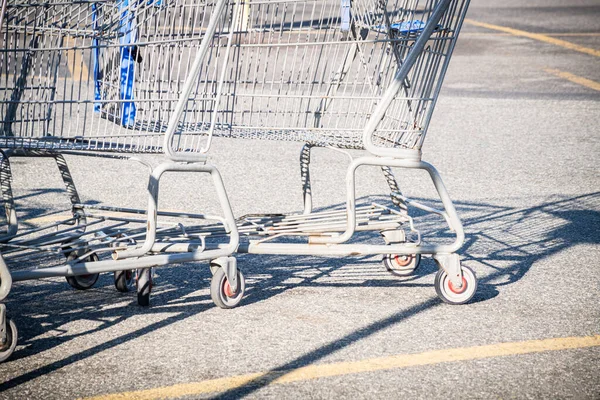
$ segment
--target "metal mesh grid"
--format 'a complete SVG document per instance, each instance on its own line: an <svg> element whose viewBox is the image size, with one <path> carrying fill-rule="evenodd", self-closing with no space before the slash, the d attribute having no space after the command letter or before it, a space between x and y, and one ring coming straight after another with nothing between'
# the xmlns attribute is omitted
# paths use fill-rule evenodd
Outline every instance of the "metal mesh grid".
<svg viewBox="0 0 600 400"><path fill-rule="evenodd" d="M362 148L362 130L439 0L231 0L219 21L172 144L175 150L198 152L203 148L215 108L214 136L303 141L340 147ZM2 23L3 44L0 55L0 118L0 147L52 148L145 152L161 152L166 128L217 2L186 0L25 1L9 0ZM453 0L373 135L377 146L417 149L422 146L437 94L466 9L466 0ZM234 31L228 53L228 35Z"/></svg>

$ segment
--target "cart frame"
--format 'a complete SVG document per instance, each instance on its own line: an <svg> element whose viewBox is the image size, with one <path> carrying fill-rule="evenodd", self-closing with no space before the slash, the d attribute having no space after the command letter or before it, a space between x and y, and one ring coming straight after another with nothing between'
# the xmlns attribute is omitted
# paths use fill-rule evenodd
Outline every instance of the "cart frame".
<svg viewBox="0 0 600 400"><path fill-rule="evenodd" d="M394 269L393 260L404 256L409 262L409 273L416 268L421 255L431 255L440 268L435 285L438 295L447 303L460 304L470 301L477 287L476 275L467 267L462 266L457 252L466 240L462 224L440 175L433 165L421 160L421 148L470 0L429 0L425 2L431 9L425 22L419 21L419 28L413 31L413 21L408 21L410 35L414 35L402 56L395 45L402 40L392 37L392 26L385 1L381 1L390 56L394 59L397 69L370 113L358 141L335 146L307 140L301 151L300 164L303 194L303 214L275 216L277 229L271 229L262 217L235 218L219 170L207 160L212 138L224 123L219 121L220 104L225 101L225 84L230 60L238 49L240 32L248 30L251 5L259 3L253 0L216 0L197 49L164 130L152 135L162 137L162 148L145 151L163 153L167 160L156 166L149 165L148 202L145 210L89 206L81 202L63 154L128 158L145 163L124 153L136 153L140 148L123 146L107 147L117 155L102 153L104 144L78 137L63 138L21 137L9 134L11 120L5 123L0 143L0 186L5 207L7 228L0 238L0 302L8 296L13 282L58 276L73 277L109 272L137 270L145 277L151 268L186 262L209 261L217 294L212 298L219 307L226 308L236 306L243 295L244 279L237 267L234 253L334 256L384 255L384 265L401 276L404 272ZM71 256L61 265L36 269L10 271L4 258L4 254L40 246L57 251L56 243L44 236L30 241L14 240L21 237L11 187L10 159L17 157L50 157L55 159L71 203L73 218L54 225L69 224L74 226L61 231L59 250ZM408 79L443 20L458 18L447 48L435 65L436 71L426 88L428 105L416 138L411 146L383 146L377 140L378 128L401 92L406 92L409 113L418 99L408 96L414 82ZM183 227L172 243L164 239L164 232L175 232L159 227L158 216L181 217L186 213L166 213L158 210L160 180L165 172L210 174L224 216L193 215L196 220L217 220L216 225L194 230L195 240L187 240L188 235ZM311 151L314 147L363 148L367 154L351 160L346 172L346 202L344 210L326 215L313 211L310 166ZM176 144L195 92L201 72L215 51L219 28L224 30L219 56L222 60L215 83L214 97L202 100L210 117L200 128L207 142L191 151ZM353 22L345 21L345 13L351 13L352 2L342 0L342 30L351 45L314 114L317 126L326 115L351 69L351 61L363 56L360 42L363 38ZM361 209L356 203L356 173L363 166L380 166L389 186L395 210L378 205ZM443 211L403 196L391 168L421 170L427 172L442 202ZM423 244L409 214L412 207L441 216L455 236L450 244ZM86 229L99 221L94 213L104 211L145 215L145 229L122 231L120 227L134 220L121 217L114 219L102 217L101 222L112 221L107 239L100 239L90 248L84 240L96 241ZM0 303L0 362L9 357L16 345L16 329L10 336L12 326L6 316L6 306ZM358 230L378 230L384 237L386 245L348 243ZM282 243L275 239L298 234L308 237L306 243ZM111 259L99 260L95 248L105 250L104 243L114 246ZM227 237L226 243L207 243L205 237ZM402 228L406 223L418 237L412 241ZM7 0L2 0L1 26L7 9ZM117 104L132 102L130 97L110 100ZM118 239L124 236L134 244L123 245ZM79 247L69 248L67 239L75 241ZM131 55L132 43L121 44ZM118 7L122 17L130 9ZM102 102L97 98L87 103ZM420 0L406 0L418 4ZM9 103L19 104L20 99Z"/></svg>

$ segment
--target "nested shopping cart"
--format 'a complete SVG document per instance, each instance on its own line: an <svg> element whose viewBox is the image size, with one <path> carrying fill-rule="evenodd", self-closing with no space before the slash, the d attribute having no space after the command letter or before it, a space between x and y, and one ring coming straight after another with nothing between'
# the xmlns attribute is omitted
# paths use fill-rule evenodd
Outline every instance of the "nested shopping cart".
<svg viewBox="0 0 600 400"><path fill-rule="evenodd" d="M0 24L2 32L0 95L0 183L5 210L5 228L0 239L0 301L6 298L13 281L62 276L76 289L91 288L100 273L114 272L116 289L126 292L136 284L139 304L148 305L152 280L151 268L178 263L207 260L212 271L211 298L221 308L235 307L243 298L245 282L233 253L341 256L381 254L386 268L400 277L413 273L423 255L431 255L440 267L434 286L442 301L458 304L470 301L478 285L473 270L461 265L457 252L465 239L461 223L437 170L421 159L421 150L433 111L468 5L468 0L122 0L43 1L3 0ZM250 215L234 218L218 169L207 161L213 137L303 142L300 159L303 195L302 210L296 214ZM143 210L85 204L81 202L64 155L128 158L147 163L137 155L164 154L166 161L150 167L147 208ZM10 160L15 157L49 157L55 159L71 203L69 218L22 230L12 194ZM166 172L211 174L223 216L159 211L157 205L161 176ZM309 168L312 150L315 146L347 152L351 158L346 177L346 208L314 212ZM427 170L439 194L443 211L404 197L400 190L391 168ZM392 207L380 204L356 205L355 174L360 166L379 166L390 187ZM452 243L427 242L417 228L409 211L414 208L441 216L456 235ZM17 344L16 326L6 318L6 306L0 303L0 360L8 358ZM386 244L356 243L356 232L369 231L380 232ZM362 150L356 158L346 150Z"/></svg>

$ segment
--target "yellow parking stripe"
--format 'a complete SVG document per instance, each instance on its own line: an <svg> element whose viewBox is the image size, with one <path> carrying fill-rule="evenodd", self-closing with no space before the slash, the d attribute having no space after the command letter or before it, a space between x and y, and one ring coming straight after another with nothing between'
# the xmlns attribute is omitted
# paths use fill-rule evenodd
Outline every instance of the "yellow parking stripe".
<svg viewBox="0 0 600 400"><path fill-rule="evenodd" d="M574 32L570 33L560 33L544 34L547 36L552 36L561 37L559 36L566 37L596 37L600 36L600 32L582 32L580 33Z"/></svg>
<svg viewBox="0 0 600 400"><path fill-rule="evenodd" d="M546 33L542 35L552 37L600 37L600 32L582 32L580 33ZM494 32L461 32L461 37L468 36L498 36L502 37L507 36L514 36L508 33ZM538 34L537 32L533 34Z"/></svg>
<svg viewBox="0 0 600 400"><path fill-rule="evenodd" d="M586 87L600 92L600 83L592 80L575 75L568 72L563 71L549 68L545 68L544 71L551 74L564 79L568 80L572 82Z"/></svg>
<svg viewBox="0 0 600 400"><path fill-rule="evenodd" d="M600 50L589 48L559 39L554 38L544 34L534 33L502 26L485 23L469 19L465 19L466 22L472 25L502 32L517 36L524 37L559 46L572 50L598 57L600 57Z"/></svg>
<svg viewBox="0 0 600 400"><path fill-rule="evenodd" d="M342 362L329 364L313 365L290 370L265 372L234 376L144 390L111 394L88 398L96 400L116 400L129 399L142 400L175 398L231 390L250 384L283 384L292 382L305 381L320 378L403 368L453 362L554 351L595 347L600 346L600 335L593 336L557 338L506 343L431 351L414 354L403 354L351 362Z"/></svg>

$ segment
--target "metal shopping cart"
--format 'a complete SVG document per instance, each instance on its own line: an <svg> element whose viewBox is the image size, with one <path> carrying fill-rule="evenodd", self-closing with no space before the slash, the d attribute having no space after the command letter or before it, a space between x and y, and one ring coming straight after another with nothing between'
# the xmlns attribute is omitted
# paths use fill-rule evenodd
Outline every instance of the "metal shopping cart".
<svg viewBox="0 0 600 400"><path fill-rule="evenodd" d="M421 160L421 149L447 67L468 7L468 0L118 0L45 1L3 0L0 23L3 40L0 52L0 149L0 184L5 210L5 230L0 238L0 302L7 296L13 281L64 275L75 289L91 288L100 272L114 272L116 289L127 292L136 282L139 304L148 305L151 285L151 268L175 263L209 260L212 274L211 298L222 309L237 306L243 297L246 282L232 254L236 252L262 254L349 255L382 254L384 266L397 275L409 275L418 265L422 254L432 255L440 266L434 288L444 302L459 304L470 301L478 285L473 271L461 265L457 253L464 240L463 228L436 168ZM207 155L213 137L303 141L300 160L304 205L299 214L246 215L235 220L218 169L209 163ZM150 169L147 210L82 204L63 154L131 158L144 153L164 154L167 160ZM70 217L29 230L19 228L10 182L10 159L16 157L50 157L55 159L71 203ZM313 147L366 150L360 157L352 159L346 174L347 199L345 209L313 212L309 165ZM157 206L161 176L167 171L211 174L224 216L158 211ZM427 170L440 196L445 210L439 210L402 196L391 167ZM393 207L375 203L356 206L355 171L364 165L380 166L390 188ZM412 207L442 216L457 236L451 244L425 243L408 210ZM16 326L6 318L6 306L0 303L0 361L9 357L16 345ZM348 243L358 230L382 233L386 244Z"/></svg>

